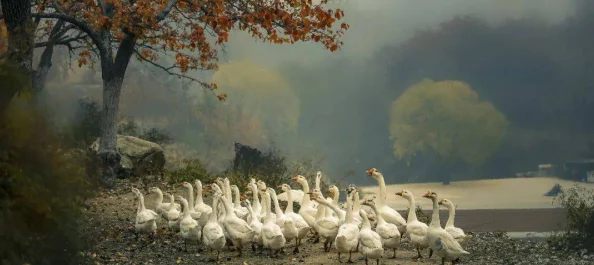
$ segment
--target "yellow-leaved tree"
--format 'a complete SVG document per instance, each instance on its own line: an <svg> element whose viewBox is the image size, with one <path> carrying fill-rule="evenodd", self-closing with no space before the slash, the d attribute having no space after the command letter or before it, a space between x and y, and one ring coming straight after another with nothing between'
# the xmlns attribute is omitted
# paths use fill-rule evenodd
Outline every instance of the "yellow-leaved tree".
<svg viewBox="0 0 594 265"><path fill-rule="evenodd" d="M443 169L441 175L444 184L449 184L453 167L461 165L476 168L481 167L499 147L505 135L508 122L504 116L489 102L481 100L476 92L466 83L459 81L443 81L437 82L426 79L408 88L397 100L392 103L389 122L390 138L394 144L394 153L397 158L406 160L419 153L435 155Z"/></svg>

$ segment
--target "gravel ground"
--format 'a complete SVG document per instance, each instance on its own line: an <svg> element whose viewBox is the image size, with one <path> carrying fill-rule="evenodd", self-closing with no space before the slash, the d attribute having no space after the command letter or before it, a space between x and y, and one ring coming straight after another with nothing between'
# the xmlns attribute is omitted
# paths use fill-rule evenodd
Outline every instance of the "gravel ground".
<svg viewBox="0 0 594 265"><path fill-rule="evenodd" d="M209 261L214 253L202 251L196 246L190 246L185 252L183 242L179 236L162 229L164 223L160 219L158 234L152 241L146 237L137 242L134 236L133 229L136 206L136 200L128 188L122 187L112 191L103 193L86 203L86 214L82 228L90 248L81 254L85 264L213 264ZM482 232L473 234L473 238L469 243L467 249L471 254L463 259L459 264L488 265L518 265L522 264L549 265L579 265L594 264L594 256L583 253L564 252L551 249L545 241L533 241L508 238L505 233ZM336 250L324 253L322 243L314 244L310 241L303 243L300 254L292 254L290 244L285 253L277 258L270 258L265 254L253 253L249 247L244 247L244 256L238 257L236 251L225 251L221 253L220 264L305 264L309 265L326 264L338 264ZM441 264L436 258L414 262L410 259L415 256L415 252L406 242L398 251L396 259L382 259L381 264L409 265L416 264ZM153 208L156 194L145 195L146 208ZM183 193L180 189L164 185L159 185L163 190L179 194ZM354 253L353 260L358 264L365 264L359 253ZM389 257L393 254L386 250L385 257Z"/></svg>

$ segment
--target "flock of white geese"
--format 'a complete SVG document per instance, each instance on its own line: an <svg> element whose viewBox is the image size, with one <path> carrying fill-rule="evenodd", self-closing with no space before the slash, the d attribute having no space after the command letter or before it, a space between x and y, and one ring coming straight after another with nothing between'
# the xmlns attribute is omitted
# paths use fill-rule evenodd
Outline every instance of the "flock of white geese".
<svg viewBox="0 0 594 265"><path fill-rule="evenodd" d="M415 213L416 205L414 195L405 189L395 194L409 201L409 210L407 221L395 210L386 205L386 187L382 173L373 167L365 173L377 180L379 187L379 195L371 199L360 201L357 188L351 185L347 190L346 210L339 205L339 189L335 186L329 186L327 199L320 191L321 172L317 172L315 188L311 190L305 177L298 175L291 179L301 185L302 191L292 190L288 183L280 186L288 203L284 213L279 205L279 200L275 190L267 186L263 181L252 179L246 187L252 196L252 201L246 199L242 201L238 186L231 185L227 178L219 178L212 184L208 184L204 188L199 180L194 181L197 190L195 198L192 184L184 181L181 185L187 189L187 197L168 195L170 202L164 204L162 190L154 187L148 190L158 195L154 211L146 208L143 195L137 188L131 187L138 200L138 205L135 224L135 232L154 235L157 228L157 218L163 218L167 223L169 228L181 234L187 249L187 243L201 244L208 249L216 252L216 259L218 263L220 251L226 246L235 248L241 257L243 245L251 245L253 251L267 249L272 256L277 256L289 243L294 242L294 253L298 253L301 242L312 231L315 243L324 238L324 251L329 252L333 244L338 253L338 260L342 263L341 254L349 254L348 262L353 263L351 256L354 251L364 256L366 265L370 259L379 263L384 254L384 250L392 250L392 258L396 258L396 251L404 234L408 234L411 243L417 250L418 255L414 260L422 259L421 250L429 248L429 258L434 254L441 259L441 265L448 261L455 265L462 256L469 253L464 249L471 235L465 235L464 231L454 225L455 205L448 199L439 200L435 192L428 191L422 196L433 201L432 219L429 225L419 221ZM440 225L439 205L445 206L449 211L449 217L444 229ZM211 205L204 204L202 192L213 192L213 200ZM297 198L300 205L298 213L293 210L293 197ZM370 209L368 213L360 205L367 205Z"/></svg>

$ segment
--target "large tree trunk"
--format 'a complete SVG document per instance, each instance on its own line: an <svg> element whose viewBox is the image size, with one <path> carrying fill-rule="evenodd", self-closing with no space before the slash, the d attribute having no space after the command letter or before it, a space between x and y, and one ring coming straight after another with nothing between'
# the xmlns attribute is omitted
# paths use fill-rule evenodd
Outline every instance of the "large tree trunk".
<svg viewBox="0 0 594 265"><path fill-rule="evenodd" d="M0 0L2 8L2 12L7 29L8 35L8 60L16 64L26 75L30 76L32 72L32 65L34 40L33 36L34 32L33 23L31 17L31 1L25 0ZM0 112L3 112L19 89L29 89L31 87L30 78L23 88L17 86L0 89Z"/></svg>
<svg viewBox="0 0 594 265"><path fill-rule="evenodd" d="M103 103L101 117L101 126L99 148L98 153L101 159L103 172L103 181L107 186L111 186L116 177L121 157L116 148L117 130L117 117L119 106L119 102L123 80L123 79L116 76L110 76L107 80L103 79Z"/></svg>
<svg viewBox="0 0 594 265"><path fill-rule="evenodd" d="M102 180L109 188L113 187L114 181L117 176L120 161L121 157L116 148L117 140L117 118L122 85L127 67L134 51L135 41L133 35L128 35L121 42L114 60L112 54L111 49L102 54L102 59L103 99L103 106L101 115L101 128L98 154L102 162ZM109 34L105 34L106 43L109 43ZM110 47L110 45L105 46Z"/></svg>

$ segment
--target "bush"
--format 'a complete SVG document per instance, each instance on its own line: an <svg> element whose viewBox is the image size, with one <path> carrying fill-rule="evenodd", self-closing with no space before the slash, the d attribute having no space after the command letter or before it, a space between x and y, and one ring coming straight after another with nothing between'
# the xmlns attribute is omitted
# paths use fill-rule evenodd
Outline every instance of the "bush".
<svg viewBox="0 0 594 265"><path fill-rule="evenodd" d="M34 108L29 100L17 98L13 102L4 116L0 117L0 209L0 241L2 245L0 252L0 264L76 264L76 256L83 247L78 228L78 222L81 215L81 207L90 190L90 182L85 176L84 164L86 157L64 147L61 137L54 131L52 125L43 115L45 111Z"/></svg>
<svg viewBox="0 0 594 265"><path fill-rule="evenodd" d="M563 232L556 234L550 238L549 243L555 246L560 247L577 250L587 249L586 250L594 253L594 190L584 188L577 185L569 189L565 189L555 198L555 202L564 208L566 216L566 225Z"/></svg>
<svg viewBox="0 0 594 265"><path fill-rule="evenodd" d="M205 167L203 163L197 158L189 158L182 160L182 166L175 168L164 168L164 176L167 182L171 184L179 183L185 181L192 183L197 179L201 180L204 183L212 183L216 177L209 172Z"/></svg>
<svg viewBox="0 0 594 265"><path fill-rule="evenodd" d="M71 145L76 146L81 145L88 146L99 137L100 132L101 112L99 104L91 99L86 98L84 99L79 99L77 111L76 109L74 120L70 128Z"/></svg>

